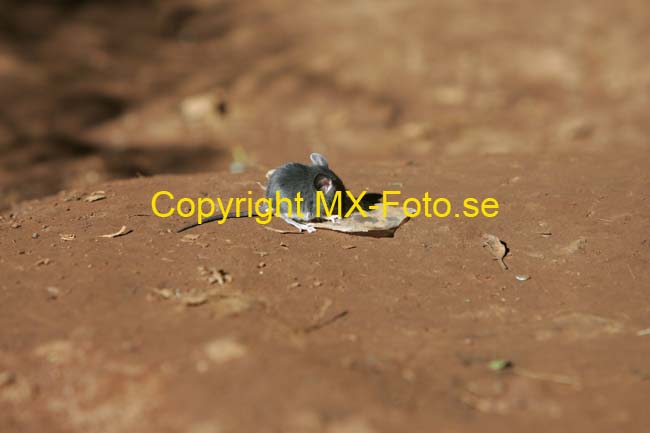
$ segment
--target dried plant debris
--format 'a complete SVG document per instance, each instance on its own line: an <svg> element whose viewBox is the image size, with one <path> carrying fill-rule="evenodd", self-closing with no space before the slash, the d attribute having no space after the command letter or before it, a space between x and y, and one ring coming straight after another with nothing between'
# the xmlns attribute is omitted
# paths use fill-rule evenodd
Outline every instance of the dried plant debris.
<svg viewBox="0 0 650 433"><path fill-rule="evenodd" d="M503 270L509 269L503 260L507 253L507 248L504 242L501 241L497 236L490 234L484 234L482 237L482 243L483 247L487 249L490 254L499 264Z"/></svg>
<svg viewBox="0 0 650 433"><path fill-rule="evenodd" d="M271 227L267 226L263 226L264 228L265 229L276 233L283 234L300 234L300 232L294 231L284 230L278 229Z"/></svg>
<svg viewBox="0 0 650 433"><path fill-rule="evenodd" d="M404 211L401 207L387 207L385 210L386 216L382 204L378 204L376 209L366 212L365 217L360 213L353 213L351 216L333 221L326 221L313 223L314 227L348 233L357 234L370 234L378 236L392 236L395 231L404 223L409 220ZM414 210L409 211L414 212Z"/></svg>
<svg viewBox="0 0 650 433"><path fill-rule="evenodd" d="M205 356L212 362L216 364L221 364L244 357L248 351L247 347L234 338L228 337L222 337L224 338L219 338L205 344L203 348Z"/></svg>
<svg viewBox="0 0 650 433"><path fill-rule="evenodd" d="M162 288L160 289L156 288L151 290L150 294L148 296L148 300L152 301L156 299L156 298L164 300L175 299L190 307L203 305L208 302L209 295L205 290L197 289L192 289L183 291L178 289Z"/></svg>
<svg viewBox="0 0 650 433"><path fill-rule="evenodd" d="M181 295L181 301L186 305L190 307L199 306L205 304L208 300L207 294L202 292L191 291Z"/></svg>
<svg viewBox="0 0 650 433"><path fill-rule="evenodd" d="M181 239L181 242L190 243L199 246L203 248L207 248L210 244L203 242L198 242L200 235L198 234L186 234L188 235L184 235Z"/></svg>
<svg viewBox="0 0 650 433"><path fill-rule="evenodd" d="M206 278L210 285L211 284L217 283L221 285L232 282L232 277L229 273L222 269L212 268L208 268L204 266L199 266L198 270L201 276Z"/></svg>
<svg viewBox="0 0 650 433"><path fill-rule="evenodd" d="M104 235L100 235L99 237L108 238L114 238L126 235L134 231L131 229L127 229L127 227L126 226L122 226L119 231L118 231L114 233Z"/></svg>
<svg viewBox="0 0 650 433"><path fill-rule="evenodd" d="M199 306L208 303L209 295L205 290L197 289L184 290L165 288L153 288L147 296L147 300L152 301L157 299L164 300L168 300L173 299L182 303L189 307Z"/></svg>
<svg viewBox="0 0 650 433"><path fill-rule="evenodd" d="M345 317L349 314L349 310L344 310L331 317L323 320L319 320L319 321L309 326L305 327L302 331L308 333L319 330Z"/></svg>
<svg viewBox="0 0 650 433"><path fill-rule="evenodd" d="M187 290L164 288L159 288L151 289L147 296L147 301L164 300L162 301L173 300L179 302L188 307L195 307L210 303L211 307L211 314L213 318L221 319L240 314L249 310L255 306L262 306L266 305L262 301L243 294L238 291L227 291L223 288L219 286L211 289L203 289L195 288Z"/></svg>
<svg viewBox="0 0 650 433"><path fill-rule="evenodd" d="M172 289L167 288L157 289L157 288L151 290L152 295L153 295L162 299L169 299L173 297L174 293ZM149 298L153 300L153 297Z"/></svg>
<svg viewBox="0 0 650 433"><path fill-rule="evenodd" d="M323 302L319 310L314 316L312 320L314 321L312 322L318 322L322 320L324 318L327 311L333 304L333 303L332 299L328 298L326 298Z"/></svg>
<svg viewBox="0 0 650 433"><path fill-rule="evenodd" d="M83 198L84 201L89 202L93 202L105 199L106 195L105 191L95 191Z"/></svg>

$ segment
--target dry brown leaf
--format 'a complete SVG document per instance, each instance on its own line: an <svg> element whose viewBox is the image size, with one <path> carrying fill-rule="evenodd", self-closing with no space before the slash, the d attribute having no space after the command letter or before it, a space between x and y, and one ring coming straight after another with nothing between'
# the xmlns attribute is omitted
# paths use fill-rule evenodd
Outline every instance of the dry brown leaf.
<svg viewBox="0 0 650 433"><path fill-rule="evenodd" d="M190 294L182 295L182 302L186 305L191 307L194 306L199 306L205 304L208 300L208 296L204 293L194 293Z"/></svg>
<svg viewBox="0 0 650 433"><path fill-rule="evenodd" d="M109 238L113 238L125 235L130 233L134 231L132 229L128 229L128 231L126 226L122 226L120 230L118 232L110 234L102 235L98 236L100 237Z"/></svg>
<svg viewBox="0 0 650 433"><path fill-rule="evenodd" d="M169 299L173 296L173 292L172 289L167 288L159 289L156 288L151 290L152 293L157 296L163 299Z"/></svg>
<svg viewBox="0 0 650 433"><path fill-rule="evenodd" d="M214 340L204 345L204 352L209 360L216 364L221 364L244 357L248 351L247 347L234 338L228 337L222 337Z"/></svg>
<svg viewBox="0 0 650 433"><path fill-rule="evenodd" d="M383 215L383 205L380 203L377 208L367 212L365 217L359 211L346 218L339 219L334 222L328 221L314 223L314 227L349 233L372 233L378 236L382 235L386 235L390 236L396 229L409 219L404 212L403 207L394 207L390 206L386 208L386 216ZM415 210L409 209L410 213Z"/></svg>
<svg viewBox="0 0 650 433"><path fill-rule="evenodd" d="M289 234L298 233L300 232L294 231L292 231L282 230L267 226L263 226L264 228L265 229L274 232L282 234Z"/></svg>
<svg viewBox="0 0 650 433"><path fill-rule="evenodd" d="M503 260L507 252L505 244L496 236L491 234L484 234L482 237L483 247L487 249L493 258L498 261L503 270L509 269Z"/></svg>
<svg viewBox="0 0 650 433"><path fill-rule="evenodd" d="M83 200L87 202L92 202L102 200L106 198L106 196L105 191L95 191L84 197L84 199Z"/></svg>
<svg viewBox="0 0 650 433"><path fill-rule="evenodd" d="M202 277L207 277L208 282L211 284L217 283L223 285L232 281L232 277L229 273L222 269L210 268L203 266L199 266L198 270Z"/></svg>

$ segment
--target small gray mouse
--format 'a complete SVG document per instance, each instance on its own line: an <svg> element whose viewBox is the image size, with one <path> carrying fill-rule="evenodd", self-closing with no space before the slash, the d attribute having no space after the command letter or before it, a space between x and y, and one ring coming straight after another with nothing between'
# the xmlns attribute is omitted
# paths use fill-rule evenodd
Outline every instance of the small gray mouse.
<svg viewBox="0 0 650 433"><path fill-rule="evenodd" d="M271 200L272 205L275 210L275 201L277 191L281 198L287 198L294 204L298 192L303 200L300 207L300 217L294 208L292 215L288 214L288 206L284 201L280 205L280 215L283 220L302 231L312 232L316 230L311 222L320 219L333 219L324 217L324 208L320 208L323 217L317 218L316 211L317 191L322 191L328 208L334 202L337 191L341 192L342 209L344 215L347 209L346 189L342 181L329 167L328 162L323 155L314 152L310 156L312 166L294 162L285 164L273 170L269 176L266 191L266 198ZM223 215L216 214L203 221L201 225L210 222L222 219ZM256 213L241 212L239 217L257 217ZM201 224L195 223L179 229L178 233L197 226ZM234 218L238 216L234 212L228 214L228 218Z"/></svg>

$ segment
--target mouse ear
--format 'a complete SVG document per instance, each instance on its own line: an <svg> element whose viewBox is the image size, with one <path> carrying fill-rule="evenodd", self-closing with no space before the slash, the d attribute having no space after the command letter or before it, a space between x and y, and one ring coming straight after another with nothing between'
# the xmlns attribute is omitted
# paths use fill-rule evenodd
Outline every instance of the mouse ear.
<svg viewBox="0 0 650 433"><path fill-rule="evenodd" d="M328 162L324 156L318 153L312 153L310 156L310 160L311 160L313 165L317 166L328 167Z"/></svg>
<svg viewBox="0 0 650 433"><path fill-rule="evenodd" d="M326 193L332 188L333 184L332 179L325 175L321 174L316 177L315 182L314 181L316 190L320 190L324 193Z"/></svg>

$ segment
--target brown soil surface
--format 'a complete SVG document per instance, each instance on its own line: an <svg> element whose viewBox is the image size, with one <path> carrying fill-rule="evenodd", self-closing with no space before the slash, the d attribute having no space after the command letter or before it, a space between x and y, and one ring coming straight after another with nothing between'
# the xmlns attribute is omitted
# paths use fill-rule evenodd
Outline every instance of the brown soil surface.
<svg viewBox="0 0 650 433"><path fill-rule="evenodd" d="M0 432L17 432L256 432L337 433L558 431L644 432L650 424L650 275L649 125L650 59L647 55L650 9L643 0L521 2L514 0L335 2L185 0L125 2L26 2L0 1L0 312ZM156 191L169 190L179 197L235 197L258 191L266 170L288 160L304 161L311 150L323 152L351 191L400 189L404 196L448 197L455 208L450 218L413 218L387 239L322 231L311 234L281 234L247 219L210 224L179 235L173 231L188 221L153 216L150 201ZM465 197L497 198L501 210L495 219L453 217ZM504 271L481 244L484 233L496 235L509 247ZM86 201L93 191L105 191L105 200ZM102 238L126 226L126 235ZM279 220L269 227L287 229Z"/></svg>

